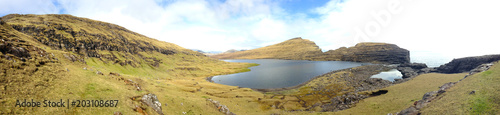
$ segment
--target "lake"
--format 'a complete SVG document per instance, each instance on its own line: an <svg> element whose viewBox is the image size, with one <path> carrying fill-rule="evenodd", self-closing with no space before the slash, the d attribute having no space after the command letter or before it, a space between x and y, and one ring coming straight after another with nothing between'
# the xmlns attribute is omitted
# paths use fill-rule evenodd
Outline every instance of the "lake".
<svg viewBox="0 0 500 115"><path fill-rule="evenodd" d="M390 80L388 81L394 82L394 79L402 79L402 75L401 72L396 69L393 69L388 71L382 72L381 73L371 76L371 78L381 78L385 80Z"/></svg>
<svg viewBox="0 0 500 115"><path fill-rule="evenodd" d="M215 76L211 79L216 83L235 86L251 88L263 89L274 88L281 88L295 86L305 82L315 77L332 71L355 67L363 65L367 65L371 63L352 62L340 61L317 61L295 60L262 59L256 59L252 60L223 60L229 62L241 62L254 63L261 64L258 66L250 67L251 71L247 72L225 75Z"/></svg>

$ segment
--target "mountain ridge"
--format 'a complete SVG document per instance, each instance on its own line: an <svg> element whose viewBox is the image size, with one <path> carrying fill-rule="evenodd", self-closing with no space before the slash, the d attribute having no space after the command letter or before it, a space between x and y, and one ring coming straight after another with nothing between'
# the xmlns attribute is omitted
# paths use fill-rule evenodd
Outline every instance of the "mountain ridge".
<svg viewBox="0 0 500 115"><path fill-rule="evenodd" d="M280 43L250 50L242 51L238 52L221 54L210 56L210 57L218 59L280 59L303 60L326 61L350 61L359 62L382 63L397 64L408 63L410 62L409 51L405 49L401 48L394 44L382 43L365 42L359 43L352 47L346 48L347 47L342 47L335 50L330 50L326 52L322 52L320 48L312 41L305 39L300 38L296 38L290 39ZM313 49L311 50L303 50L308 47Z"/></svg>
<svg viewBox="0 0 500 115"><path fill-rule="evenodd" d="M305 39L300 38L302 37L296 37L298 38L293 38L283 42L268 46L254 49L250 50L241 51L230 53L220 54L211 56L211 57L219 59L287 59L296 60L305 59L313 55L315 55L321 53L321 49L313 42L309 40Z"/></svg>

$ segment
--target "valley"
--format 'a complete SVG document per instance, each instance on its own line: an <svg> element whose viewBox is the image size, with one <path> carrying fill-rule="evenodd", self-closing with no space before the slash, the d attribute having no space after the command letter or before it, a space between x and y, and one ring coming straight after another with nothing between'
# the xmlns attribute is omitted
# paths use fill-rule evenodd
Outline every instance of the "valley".
<svg viewBox="0 0 500 115"><path fill-rule="evenodd" d="M184 48L172 43L156 40L114 24L68 15L58 15L10 14L0 18L0 104L0 114L48 114L52 113L67 114L226 114L373 114L403 113L444 114L454 111L458 114L463 113L478 114L483 113L496 114L500 104L495 96L499 93L497 85L499 68L497 63L499 55L491 55L456 59L447 64L434 68L428 67L424 64L410 63L410 52L394 44L382 43L360 43L351 47L345 47L324 52L312 41L300 38L295 38L276 44L260 48L208 56L201 53ZM325 61L344 61L368 63L372 64L332 70L291 87L256 89L218 84L206 79L210 77L251 71L250 67L260 64L227 62L218 59L267 59ZM24 100L119 100L116 107L39 107L15 107L17 101ZM395 69L401 72L402 78L391 81L370 77L376 74ZM422 97L436 97L431 102L421 106ZM444 89L439 87L451 82L456 85ZM411 111L406 108L418 108L418 111ZM480 68L487 63L491 64L486 68ZM433 95L423 96L434 91Z"/></svg>

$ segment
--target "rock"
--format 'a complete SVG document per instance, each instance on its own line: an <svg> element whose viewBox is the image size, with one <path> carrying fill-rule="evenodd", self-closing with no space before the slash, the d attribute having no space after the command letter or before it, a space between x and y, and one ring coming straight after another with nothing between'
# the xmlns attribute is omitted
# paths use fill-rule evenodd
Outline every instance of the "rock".
<svg viewBox="0 0 500 115"><path fill-rule="evenodd" d="M428 73L437 72L439 71L435 68L422 68L424 69L420 69L420 73L424 74L422 73Z"/></svg>
<svg viewBox="0 0 500 115"><path fill-rule="evenodd" d="M398 115L418 115L418 111L415 107L412 107L408 108L404 110L397 114Z"/></svg>
<svg viewBox="0 0 500 115"><path fill-rule="evenodd" d="M208 98L207 100L206 98L207 101L213 104L213 106L217 108L219 112L221 112L227 115L235 115L234 113L230 112L229 108L225 105L220 104L219 102Z"/></svg>
<svg viewBox="0 0 500 115"><path fill-rule="evenodd" d="M451 82L447 83L439 87L441 89L438 90L438 94L442 94L442 93L446 92L446 90L453 86L456 82Z"/></svg>
<svg viewBox="0 0 500 115"><path fill-rule="evenodd" d="M115 111L113 115L124 115L122 113L117 111L116 113Z"/></svg>
<svg viewBox="0 0 500 115"><path fill-rule="evenodd" d="M482 64L475 68L470 71L469 70L469 75L470 75L481 72L488 70L493 64L494 63L488 63L486 64Z"/></svg>
<svg viewBox="0 0 500 115"><path fill-rule="evenodd" d="M397 70L401 72L403 76L401 77L404 79L413 77L418 75L417 71L418 73L418 71L413 69L410 67L398 67Z"/></svg>
<svg viewBox="0 0 500 115"><path fill-rule="evenodd" d="M159 114L162 115L163 115L162 108L161 109L161 104L158 99L156 95L150 93L150 94L143 95L141 99L141 101L145 104L150 107Z"/></svg>
<svg viewBox="0 0 500 115"><path fill-rule="evenodd" d="M96 74L100 75L104 75L102 72L98 71L96 71Z"/></svg>
<svg viewBox="0 0 500 115"><path fill-rule="evenodd" d="M319 58L325 58L328 60L346 61L365 62L379 63L398 64L410 63L409 51L405 49L401 48L394 44L380 43L359 43L352 47L347 48L343 47L335 50L331 50L324 53L324 56Z"/></svg>
<svg viewBox="0 0 500 115"><path fill-rule="evenodd" d="M439 92L437 91L430 91L432 92L425 93L422 99L423 100L427 100L431 98L433 96Z"/></svg>
<svg viewBox="0 0 500 115"><path fill-rule="evenodd" d="M482 64L494 62L500 60L500 55L485 55L483 56L469 57L454 59L450 62L444 65L442 65L438 68L436 69L441 73L458 73L467 72L473 69Z"/></svg>
<svg viewBox="0 0 500 115"><path fill-rule="evenodd" d="M402 64L397 67L409 67L413 69L422 69L427 68L427 65L424 63L404 63L406 64Z"/></svg>
<svg viewBox="0 0 500 115"><path fill-rule="evenodd" d="M475 94L476 91L474 90L470 92L469 95L471 95Z"/></svg>
<svg viewBox="0 0 500 115"><path fill-rule="evenodd" d="M110 72L109 75L117 76L121 76L120 75L119 73Z"/></svg>
<svg viewBox="0 0 500 115"><path fill-rule="evenodd" d="M86 66L85 68L84 66L83 70L87 70Z"/></svg>
<svg viewBox="0 0 500 115"><path fill-rule="evenodd" d="M355 104L359 102L359 100L361 100L369 97L367 95L363 95L355 93L349 93L347 94L343 94L345 95L335 97L331 99L330 103L321 105L320 107L321 107L323 112L330 111L337 111L344 110L350 108Z"/></svg>

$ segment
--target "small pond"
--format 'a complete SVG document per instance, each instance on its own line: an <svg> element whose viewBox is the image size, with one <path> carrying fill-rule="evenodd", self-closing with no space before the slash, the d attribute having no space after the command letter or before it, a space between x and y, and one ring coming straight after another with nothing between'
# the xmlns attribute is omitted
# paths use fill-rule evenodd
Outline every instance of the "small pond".
<svg viewBox="0 0 500 115"><path fill-rule="evenodd" d="M388 71L382 72L380 73L372 76L371 78L381 78L385 80L390 80L388 81L394 82L394 79L402 79L402 75L401 72L396 69L393 69Z"/></svg>

